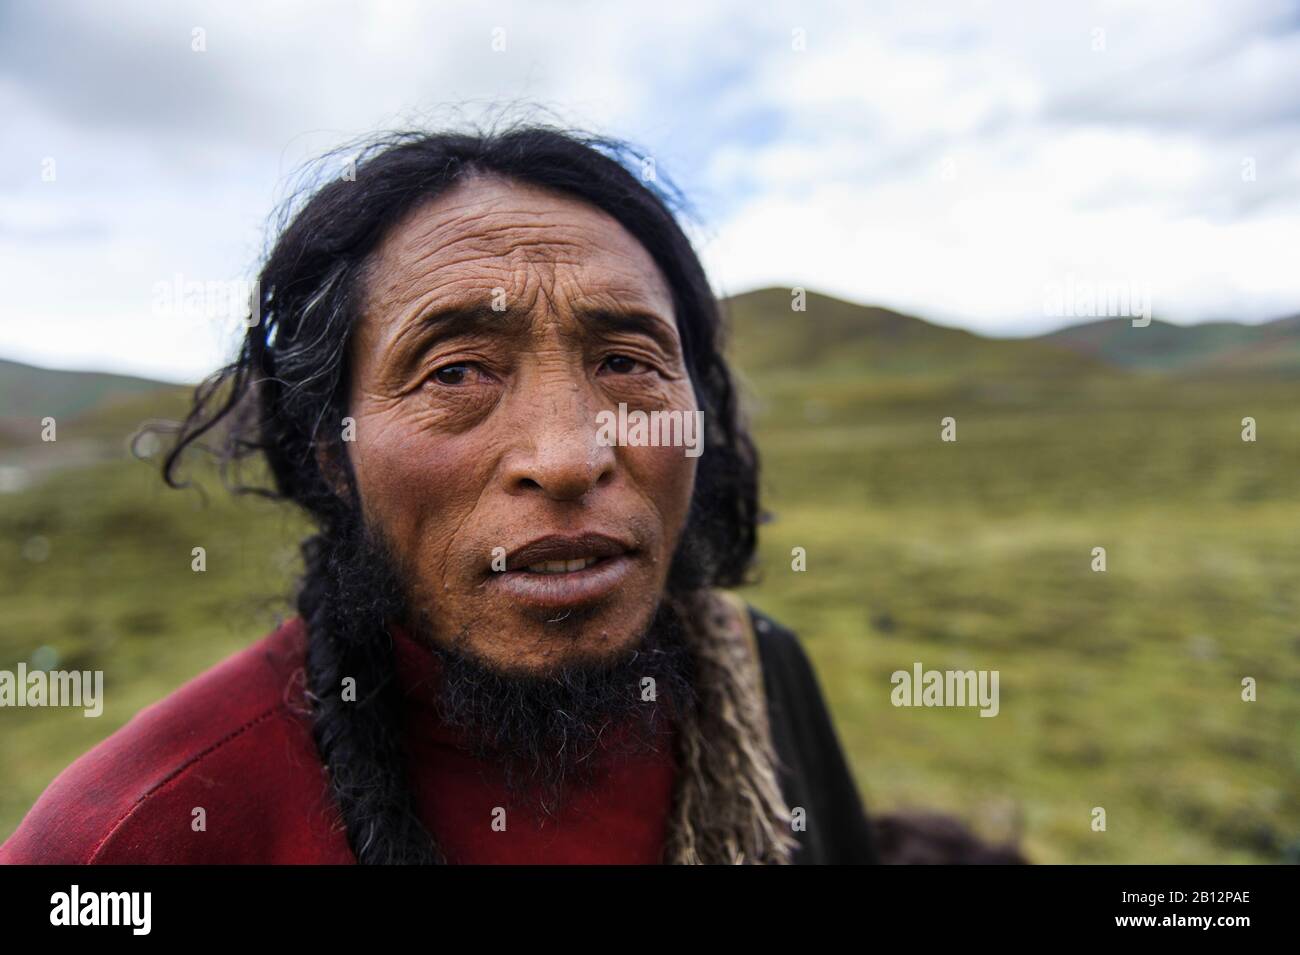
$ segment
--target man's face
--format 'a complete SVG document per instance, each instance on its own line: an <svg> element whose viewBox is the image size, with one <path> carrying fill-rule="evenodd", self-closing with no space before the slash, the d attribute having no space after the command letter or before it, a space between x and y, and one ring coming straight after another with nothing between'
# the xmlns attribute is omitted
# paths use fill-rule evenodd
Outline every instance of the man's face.
<svg viewBox="0 0 1300 955"><path fill-rule="evenodd" d="M437 642L455 646L499 671L539 674L566 664L611 661L637 644L659 603L693 490L696 462L680 447L606 446L599 440L601 411L695 411L668 284L645 249L610 216L586 204L496 177L475 177L417 208L388 235L372 260L363 315L352 344L351 416L356 419L355 440L348 446L367 522L388 541L410 592L406 596Z"/></svg>

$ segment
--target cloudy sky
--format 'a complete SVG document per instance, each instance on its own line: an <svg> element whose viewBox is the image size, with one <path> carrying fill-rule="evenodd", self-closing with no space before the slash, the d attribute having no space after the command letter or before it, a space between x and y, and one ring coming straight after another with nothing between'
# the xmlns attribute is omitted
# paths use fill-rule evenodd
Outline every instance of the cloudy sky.
<svg viewBox="0 0 1300 955"><path fill-rule="evenodd" d="M1300 309L1300 5L1276 0L1197 2L730 3L487 2L359 3L10 2L0 6L0 284L0 356L53 366L103 368L189 381L227 356L236 333L232 323L158 308L158 283L248 279L264 246L268 217L302 163L339 143L385 127L479 119L501 104L531 105L560 120L632 140L686 190L700 218L690 229L719 294L766 285L802 286L993 334L1028 334L1075 321L1052 314L1049 291L1089 284L1149 294L1155 315L1183 323L1219 318L1261 321Z"/></svg>

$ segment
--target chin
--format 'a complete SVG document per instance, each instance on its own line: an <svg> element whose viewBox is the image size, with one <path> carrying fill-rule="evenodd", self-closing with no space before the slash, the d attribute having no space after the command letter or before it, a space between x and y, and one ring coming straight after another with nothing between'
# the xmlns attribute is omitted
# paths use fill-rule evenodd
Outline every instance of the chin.
<svg viewBox="0 0 1300 955"><path fill-rule="evenodd" d="M534 608L503 607L491 615L484 615L462 630L455 642L457 648L500 672L541 675L568 666L600 666L619 662L640 645L653 618L659 600L655 597L631 601L624 599L592 606L542 612Z"/></svg>

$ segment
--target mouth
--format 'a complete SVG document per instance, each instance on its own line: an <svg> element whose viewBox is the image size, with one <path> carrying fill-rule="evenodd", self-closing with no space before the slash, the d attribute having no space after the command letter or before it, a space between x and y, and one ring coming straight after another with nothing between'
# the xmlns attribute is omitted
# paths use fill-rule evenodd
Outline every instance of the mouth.
<svg viewBox="0 0 1300 955"><path fill-rule="evenodd" d="M572 536L549 535L527 544L506 555L506 570L490 574L490 582L524 606L544 612L571 610L597 603L611 596L632 571L637 551L633 544L602 534L589 533Z"/></svg>
<svg viewBox="0 0 1300 955"><path fill-rule="evenodd" d="M568 573L582 570L594 565L604 558L588 557L571 560L561 560L545 561L529 565L524 570L529 573L549 574Z"/></svg>

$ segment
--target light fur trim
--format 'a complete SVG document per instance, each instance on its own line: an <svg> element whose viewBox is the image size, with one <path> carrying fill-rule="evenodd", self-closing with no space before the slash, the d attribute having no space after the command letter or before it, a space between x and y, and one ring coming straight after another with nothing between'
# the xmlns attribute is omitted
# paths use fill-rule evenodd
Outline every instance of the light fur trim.
<svg viewBox="0 0 1300 955"><path fill-rule="evenodd" d="M670 864L788 864L797 845L791 829L791 815L780 791L759 658L744 604L720 592L702 592L685 605L675 607L685 626L695 664L695 683L698 705L683 715L678 730L679 773L664 859Z"/></svg>

